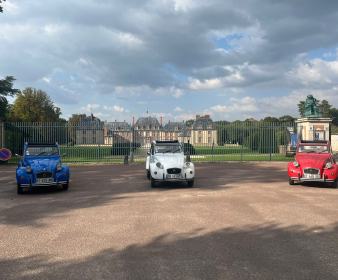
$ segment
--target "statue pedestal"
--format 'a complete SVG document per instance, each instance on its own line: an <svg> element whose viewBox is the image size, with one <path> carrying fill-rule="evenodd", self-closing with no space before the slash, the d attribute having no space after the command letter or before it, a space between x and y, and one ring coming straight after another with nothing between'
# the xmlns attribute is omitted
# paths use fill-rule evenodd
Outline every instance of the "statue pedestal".
<svg viewBox="0 0 338 280"><path fill-rule="evenodd" d="M297 125L297 129L298 131L302 131L302 140L314 141L319 140L323 140L330 141L330 124L333 120L331 118L317 117L306 117L308 118L303 118L296 120Z"/></svg>

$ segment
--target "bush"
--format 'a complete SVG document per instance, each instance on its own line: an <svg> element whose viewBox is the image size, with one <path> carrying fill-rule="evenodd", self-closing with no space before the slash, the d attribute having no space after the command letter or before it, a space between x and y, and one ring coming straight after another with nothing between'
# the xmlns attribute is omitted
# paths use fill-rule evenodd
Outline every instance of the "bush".
<svg viewBox="0 0 338 280"><path fill-rule="evenodd" d="M69 146L74 146L74 143L73 142L69 142L68 145Z"/></svg>
<svg viewBox="0 0 338 280"><path fill-rule="evenodd" d="M269 128L264 128L260 134L259 150L259 153L267 154L270 153L274 153L278 152L277 142L274 133L273 129Z"/></svg>
<svg viewBox="0 0 338 280"><path fill-rule="evenodd" d="M190 155L195 155L196 153L196 151L193 145L189 143L184 143L184 153L189 152Z"/></svg>
<svg viewBox="0 0 338 280"><path fill-rule="evenodd" d="M245 146L249 148L253 151L255 151L259 149L259 140L260 136L258 132L251 134L250 136L246 137L245 142Z"/></svg>
<svg viewBox="0 0 338 280"><path fill-rule="evenodd" d="M129 157L130 153L130 142L125 142L127 143L114 143L112 147L112 151L111 154L114 155L126 156L127 154ZM133 152L142 145L139 143L132 143L132 150Z"/></svg>

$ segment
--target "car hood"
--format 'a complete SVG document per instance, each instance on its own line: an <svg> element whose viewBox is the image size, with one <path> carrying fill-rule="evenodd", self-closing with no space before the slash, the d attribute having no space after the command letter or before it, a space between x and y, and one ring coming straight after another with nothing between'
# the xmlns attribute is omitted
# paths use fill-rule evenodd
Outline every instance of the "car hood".
<svg viewBox="0 0 338 280"><path fill-rule="evenodd" d="M35 172L43 170L53 171L55 170L58 163L58 160L56 159L48 159L44 158L34 159L26 158L25 160L26 166L31 166L31 167Z"/></svg>
<svg viewBox="0 0 338 280"><path fill-rule="evenodd" d="M168 168L172 168L176 167L179 168L183 168L184 162L184 155L177 154L172 155L168 155L164 154L165 155L156 155L155 157L166 169Z"/></svg>
<svg viewBox="0 0 338 280"><path fill-rule="evenodd" d="M312 156L308 155L298 155L296 158L302 168L310 167L317 168L323 168L325 164L328 160L330 156L326 155L316 155Z"/></svg>

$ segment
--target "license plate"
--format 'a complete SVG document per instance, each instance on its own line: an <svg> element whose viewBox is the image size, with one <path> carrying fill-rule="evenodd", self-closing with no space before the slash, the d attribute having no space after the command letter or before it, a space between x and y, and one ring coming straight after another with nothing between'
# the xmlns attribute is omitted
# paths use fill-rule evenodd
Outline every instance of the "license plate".
<svg viewBox="0 0 338 280"><path fill-rule="evenodd" d="M53 182L53 179L51 178L47 178L49 179L37 179L37 183L48 183Z"/></svg>
<svg viewBox="0 0 338 280"><path fill-rule="evenodd" d="M320 177L320 175L316 174L304 174L303 178L304 176L304 178L315 179L319 179Z"/></svg>
<svg viewBox="0 0 338 280"><path fill-rule="evenodd" d="M167 178L181 178L182 175L180 174L169 174L168 173Z"/></svg>

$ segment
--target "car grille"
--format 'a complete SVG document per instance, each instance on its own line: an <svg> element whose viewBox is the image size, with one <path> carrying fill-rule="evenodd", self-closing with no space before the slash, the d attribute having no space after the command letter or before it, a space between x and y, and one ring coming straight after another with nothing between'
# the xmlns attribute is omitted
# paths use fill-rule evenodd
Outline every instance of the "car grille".
<svg viewBox="0 0 338 280"><path fill-rule="evenodd" d="M167 174L180 174L181 173L181 169L179 168L169 168L171 169L167 169Z"/></svg>
<svg viewBox="0 0 338 280"><path fill-rule="evenodd" d="M303 173L306 174L314 174L318 175L320 172L320 170L315 168L305 168L304 170L303 168Z"/></svg>
<svg viewBox="0 0 338 280"><path fill-rule="evenodd" d="M36 178L52 178L53 176L53 172L49 172L45 171L44 172L40 172L35 174Z"/></svg>

